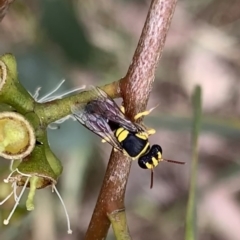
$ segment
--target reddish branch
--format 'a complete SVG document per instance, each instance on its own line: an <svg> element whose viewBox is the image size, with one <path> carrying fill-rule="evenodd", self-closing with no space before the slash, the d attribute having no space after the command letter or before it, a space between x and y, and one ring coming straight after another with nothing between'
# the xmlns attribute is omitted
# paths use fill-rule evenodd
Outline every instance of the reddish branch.
<svg viewBox="0 0 240 240"><path fill-rule="evenodd" d="M151 4L150 8L138 45L134 55L132 63L130 66L126 76L121 83L122 96L124 100L127 115L132 118L139 112L143 111L146 106L154 79L155 75L155 71L164 46L167 34L169 28L176 4L177 0L153 0Z"/></svg>
<svg viewBox="0 0 240 240"><path fill-rule="evenodd" d="M2 20L6 13L11 2L15 1L13 0L0 0L0 21Z"/></svg>
<svg viewBox="0 0 240 240"><path fill-rule="evenodd" d="M121 80L119 85L126 110L126 114L132 119L139 112L145 110L154 78L155 71L164 46L166 37L171 21L177 0L153 0L136 50L133 59L126 76ZM87 240L96 240L105 239L109 228L110 224L107 214L111 214L112 212L124 209L124 199L127 181L131 165L131 159L124 157L120 152L112 152L100 194L88 229L85 238Z"/></svg>

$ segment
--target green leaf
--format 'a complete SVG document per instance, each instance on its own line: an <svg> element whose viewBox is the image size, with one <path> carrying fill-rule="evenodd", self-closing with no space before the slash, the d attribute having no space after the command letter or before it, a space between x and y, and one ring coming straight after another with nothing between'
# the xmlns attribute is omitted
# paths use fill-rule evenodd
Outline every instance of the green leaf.
<svg viewBox="0 0 240 240"><path fill-rule="evenodd" d="M196 186L197 179L198 157L198 139L200 131L201 123L202 108L201 103L201 89L198 85L195 89L192 100L193 110L193 118L192 139L192 163L191 167L190 188L188 201L187 208L186 222L185 231L185 240L195 240L196 238L196 218L197 220L196 206L197 196L196 198L197 193Z"/></svg>

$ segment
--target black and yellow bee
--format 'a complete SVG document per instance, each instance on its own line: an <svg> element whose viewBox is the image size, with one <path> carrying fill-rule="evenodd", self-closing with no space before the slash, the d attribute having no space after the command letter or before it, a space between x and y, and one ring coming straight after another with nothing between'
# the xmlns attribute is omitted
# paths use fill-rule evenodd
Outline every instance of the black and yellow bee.
<svg viewBox="0 0 240 240"><path fill-rule="evenodd" d="M148 137L156 132L154 129L148 129L143 125L135 123L128 119L120 108L104 91L97 87L95 87L88 93L92 95L92 100L86 103L79 103L72 106L71 111L75 118L84 126L101 137L103 142L107 142L112 145L115 149L120 151L134 160L138 159L139 166L144 169L150 169L153 173L153 168L157 166L161 161L165 161L182 164L185 163L171 160L163 159L162 156L162 148L158 145L153 145L150 148ZM152 109L151 110L140 113L135 116L135 120L150 113ZM152 180L151 185L152 187Z"/></svg>

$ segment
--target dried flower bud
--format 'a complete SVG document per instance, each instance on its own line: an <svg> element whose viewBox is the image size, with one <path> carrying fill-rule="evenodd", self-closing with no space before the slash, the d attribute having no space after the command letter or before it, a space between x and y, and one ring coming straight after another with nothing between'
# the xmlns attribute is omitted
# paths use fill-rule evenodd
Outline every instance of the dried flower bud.
<svg viewBox="0 0 240 240"><path fill-rule="evenodd" d="M27 187L29 188L29 192L26 203L26 207L28 211L34 210L34 198L36 190L50 186L52 187L52 191L55 191L61 202L63 206L66 215L68 228L68 233L71 234L72 232L70 227L70 223L68 214L64 203L55 185L56 185L59 175L62 171L62 167L58 160L54 154L50 154L50 149L48 149L48 157L51 157L51 165L46 157L45 150L45 145L44 143L40 145L36 145L32 153L22 160L18 165L16 164L12 165L16 167L4 181L6 183L12 183L13 190L0 204L2 204L14 194L15 200L15 204L7 219L3 220L6 226L9 222L23 194ZM23 187L18 197L16 193L16 189L21 186Z"/></svg>
<svg viewBox="0 0 240 240"><path fill-rule="evenodd" d="M32 127L28 121L21 115L17 113L13 112L1 112L0 115L0 156L1 156L7 159L21 159L25 157L31 153L35 145L35 140L36 142L34 131Z"/></svg>

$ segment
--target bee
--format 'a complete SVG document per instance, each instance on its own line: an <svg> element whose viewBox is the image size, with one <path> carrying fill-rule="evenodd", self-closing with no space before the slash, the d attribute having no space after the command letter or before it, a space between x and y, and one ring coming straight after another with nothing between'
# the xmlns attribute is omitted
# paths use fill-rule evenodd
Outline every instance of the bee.
<svg viewBox="0 0 240 240"><path fill-rule="evenodd" d="M124 155L128 156L133 160L138 159L138 163L141 168L151 170L151 184L150 188L152 188L153 182L153 169L162 161L172 162L174 163L183 164L185 163L172 160L164 159L162 157L162 148L158 145L153 145L151 147L148 139L150 135L155 133L155 129L147 129L144 125L133 122L124 114L124 110L119 107L104 91L97 87L93 87L89 92L92 100L85 103L76 103L70 108L73 115L82 125L102 138L102 142L108 142L116 150L121 151ZM141 117L149 114L153 109L137 114L134 119L136 120Z"/></svg>

